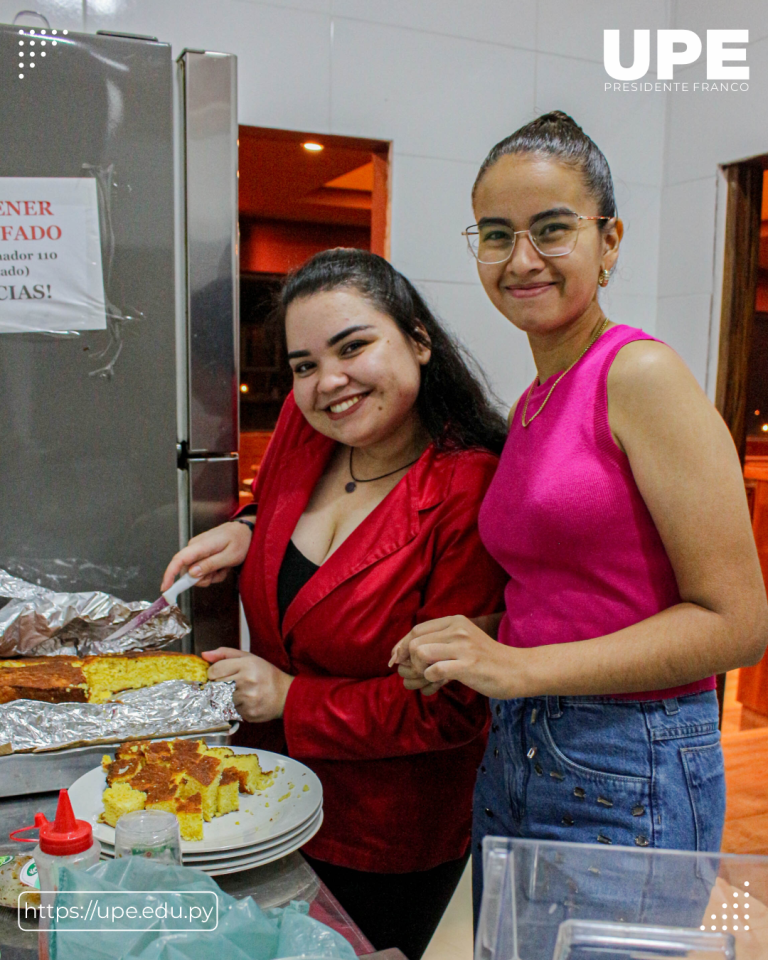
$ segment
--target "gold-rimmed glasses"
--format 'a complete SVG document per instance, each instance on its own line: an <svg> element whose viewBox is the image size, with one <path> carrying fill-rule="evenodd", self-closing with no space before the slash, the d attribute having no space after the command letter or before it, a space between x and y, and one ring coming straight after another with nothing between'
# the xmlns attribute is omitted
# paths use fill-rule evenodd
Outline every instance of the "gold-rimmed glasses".
<svg viewBox="0 0 768 960"><path fill-rule="evenodd" d="M572 252L576 244L582 221L610 221L613 217L597 216L583 216L570 212L548 214L538 219L528 229L515 231L508 220L501 218L485 218L461 232L467 239L469 248L478 262L486 264L497 264L506 262L512 255L518 234L527 235L532 245L544 257L561 257Z"/></svg>

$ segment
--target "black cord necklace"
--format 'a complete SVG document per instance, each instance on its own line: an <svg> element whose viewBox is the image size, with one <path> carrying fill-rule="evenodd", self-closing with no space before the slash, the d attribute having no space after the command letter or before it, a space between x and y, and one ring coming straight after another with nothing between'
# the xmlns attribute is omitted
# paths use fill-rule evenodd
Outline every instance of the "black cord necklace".
<svg viewBox="0 0 768 960"><path fill-rule="evenodd" d="M365 479L356 478L353 473L352 462L354 448L350 446L349 467L349 472L352 479L345 486L346 493L353 493L358 483L364 483L373 482L393 475L416 463L420 457L418 457L410 462L394 470L379 476L373 478Z"/></svg>

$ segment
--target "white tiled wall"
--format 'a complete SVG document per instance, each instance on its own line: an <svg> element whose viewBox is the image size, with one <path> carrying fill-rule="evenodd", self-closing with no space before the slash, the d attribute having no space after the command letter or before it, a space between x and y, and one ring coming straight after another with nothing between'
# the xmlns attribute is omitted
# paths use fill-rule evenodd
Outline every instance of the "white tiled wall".
<svg viewBox="0 0 768 960"><path fill-rule="evenodd" d="M460 231L474 222L470 197L471 190L478 168L478 163L398 154L393 165L392 204L392 253L398 267L412 280L427 280L471 284L477 283L476 263Z"/></svg>
<svg viewBox="0 0 768 960"><path fill-rule="evenodd" d="M768 6L761 0L730 0L726 3L721 0L674 0L672 27L694 30L702 37L707 29L749 29L751 43L768 36Z"/></svg>
<svg viewBox="0 0 768 960"><path fill-rule="evenodd" d="M710 176L665 186L662 193L662 240L659 267L659 297L667 297L712 292L714 242L716 178L714 169Z"/></svg>
<svg viewBox="0 0 768 960"><path fill-rule="evenodd" d="M603 29L621 29L623 37L628 36L633 29L653 29L668 26L670 0L645 0L642 4L634 0L594 0L584 3L575 3L571 0L538 0L538 16L537 49L574 58L595 61L602 65L603 57Z"/></svg>
<svg viewBox="0 0 768 960"><path fill-rule="evenodd" d="M637 5L631 0L475 0L273 0L36 0L35 4L56 26L93 31L100 29L149 34L171 43L177 55L185 47L225 50L239 57L239 114L242 123L393 140L393 262L424 289L452 327L476 355L505 403L514 401L534 375L526 342L485 299L459 233L473 219L468 195L478 166L492 144L545 109L560 108L569 111L607 152L627 222L626 250L605 302L613 318L655 329L658 262L657 237L662 182L664 98L639 98L631 102L602 97L602 29L608 23L628 30L634 25ZM667 26L670 0L650 0L644 7L643 26ZM0 19L11 20L22 0L0 0Z"/></svg>
<svg viewBox="0 0 768 960"><path fill-rule="evenodd" d="M333 132L392 139L396 153L480 162L491 145L513 130L516 123L530 115L534 100L535 53L490 43L334 17L333 27L331 99Z"/></svg>
<svg viewBox="0 0 768 960"><path fill-rule="evenodd" d="M12 23L16 14L23 10L32 9L44 15L49 21L53 28L81 31L84 29L84 14L82 0L37 0L33 3L23 3L19 0L0 0L0 23ZM43 21L38 18L25 18L19 23L28 23L29 25L44 26Z"/></svg>
<svg viewBox="0 0 768 960"><path fill-rule="evenodd" d="M226 50L239 56L239 110L242 123L393 140L392 261L421 286L486 369L505 403L514 400L534 374L525 342L485 300L459 232L472 220L469 193L478 164L493 143L542 111L557 108L568 110L605 151L613 172L626 234L618 268L602 302L613 319L637 325L670 339L705 384L715 262L715 181L717 164L768 151L768 80L768 6L761 0L651 0L639 6L634 0L361 0L37 0L0 0L0 19L9 21L20 6L34 6L63 29L114 30L156 35L179 52L185 47ZM630 30L670 26L705 32L709 28L750 28L751 91L738 94L617 94L603 90L602 30L621 28L627 57ZM702 79L703 61L677 73L676 79Z"/></svg>
<svg viewBox="0 0 768 960"><path fill-rule="evenodd" d="M481 0L470 5L464 0L376 0L332 0L332 12L336 17L372 23L387 24L425 33L438 34L531 50L535 49L537 7L535 2L523 3L506 0Z"/></svg>
<svg viewBox="0 0 768 960"><path fill-rule="evenodd" d="M702 386L706 383L708 360L709 338L709 325L711 321L711 295L702 293L688 295L663 297L659 299L658 312L657 335L676 350L685 360Z"/></svg>

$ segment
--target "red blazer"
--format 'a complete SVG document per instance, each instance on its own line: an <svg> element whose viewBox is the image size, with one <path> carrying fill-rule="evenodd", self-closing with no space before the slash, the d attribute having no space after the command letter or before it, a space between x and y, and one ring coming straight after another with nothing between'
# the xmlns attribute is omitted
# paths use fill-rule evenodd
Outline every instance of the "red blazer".
<svg viewBox="0 0 768 960"><path fill-rule="evenodd" d="M502 610L505 575L485 551L477 531L477 511L498 462L492 454L476 450L438 454L431 445L400 482L316 572L288 607L281 629L277 603L278 572L291 535L336 444L310 427L289 395L253 487L258 509L251 546L240 576L240 589L251 636L251 651L296 677L288 694L282 725L288 754L312 768L323 783L325 822L305 850L318 859L360 870L396 873L425 870L464 854L469 838L474 779L483 752L488 714L486 700L461 684L451 682L430 698L405 689L395 669L387 667L392 647L418 622L452 614L480 615ZM274 724L246 725L248 742L275 749Z"/></svg>

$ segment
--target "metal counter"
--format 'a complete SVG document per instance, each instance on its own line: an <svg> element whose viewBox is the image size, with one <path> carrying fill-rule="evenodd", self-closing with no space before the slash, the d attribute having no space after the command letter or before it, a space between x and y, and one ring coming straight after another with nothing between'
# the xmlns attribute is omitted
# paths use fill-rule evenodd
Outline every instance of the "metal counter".
<svg viewBox="0 0 768 960"><path fill-rule="evenodd" d="M262 909L288 904L292 899L309 901L311 916L336 930L347 939L359 957L367 957L372 960L406 960L398 950L390 950L374 953L373 948L332 894L298 852L276 862L228 876L216 877L216 881L225 892L236 898L252 897ZM51 820L55 815L58 792L28 797L0 800L0 854L32 852L32 845L12 842L7 838L11 831L34 822L34 814L39 811ZM37 934L19 930L15 911L0 907L0 954L3 960L37 960Z"/></svg>

